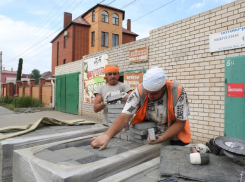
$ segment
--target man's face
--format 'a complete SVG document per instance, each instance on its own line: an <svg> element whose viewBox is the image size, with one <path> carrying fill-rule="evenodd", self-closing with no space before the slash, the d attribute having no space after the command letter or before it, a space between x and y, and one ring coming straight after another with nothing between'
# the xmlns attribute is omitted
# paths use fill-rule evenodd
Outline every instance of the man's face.
<svg viewBox="0 0 245 182"><path fill-rule="evenodd" d="M165 85L164 87L157 91L149 91L145 89L144 90L146 95L150 101L156 101L162 98L163 95L165 91Z"/></svg>
<svg viewBox="0 0 245 182"><path fill-rule="evenodd" d="M119 73L117 72L110 72L106 73L106 78L108 82L109 85L117 85L118 81L118 79Z"/></svg>

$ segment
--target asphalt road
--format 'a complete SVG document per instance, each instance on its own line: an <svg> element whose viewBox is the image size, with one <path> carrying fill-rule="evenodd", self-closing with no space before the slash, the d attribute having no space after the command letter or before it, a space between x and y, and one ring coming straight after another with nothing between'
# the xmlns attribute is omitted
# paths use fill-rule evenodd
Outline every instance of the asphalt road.
<svg viewBox="0 0 245 182"><path fill-rule="evenodd" d="M90 118L86 116L83 116L65 113L58 111L53 111L55 110L49 111L44 111L32 113L24 113L16 114L12 111L0 106L0 128L6 127L9 126L18 126L30 124L34 123L43 117L47 116L50 117L57 119L64 120L83 119L85 119L91 121L95 121L99 123L103 123L93 118Z"/></svg>

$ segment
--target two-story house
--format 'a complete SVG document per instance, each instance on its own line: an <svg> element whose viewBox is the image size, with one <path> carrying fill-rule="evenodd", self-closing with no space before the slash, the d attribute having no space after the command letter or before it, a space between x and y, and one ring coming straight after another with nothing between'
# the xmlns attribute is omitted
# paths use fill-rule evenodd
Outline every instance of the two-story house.
<svg viewBox="0 0 245 182"><path fill-rule="evenodd" d="M132 32L131 31L131 22L128 18L127 23L127 29L123 28L122 22L124 19L125 11L109 6L101 4L97 4L77 18L72 21L72 14L64 12L64 26L62 31L51 41L52 45L52 75L55 71L55 67L61 65L82 59L84 55L94 53L112 47L130 42L135 41L138 35Z"/></svg>

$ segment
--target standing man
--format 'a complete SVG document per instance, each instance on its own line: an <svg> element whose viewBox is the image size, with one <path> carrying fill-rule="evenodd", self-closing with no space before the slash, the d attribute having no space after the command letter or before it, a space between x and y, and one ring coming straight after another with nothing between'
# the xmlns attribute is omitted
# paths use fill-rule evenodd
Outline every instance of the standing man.
<svg viewBox="0 0 245 182"><path fill-rule="evenodd" d="M96 113L102 110L103 110L103 125L108 126L109 126L107 117L108 109L106 105L107 105L107 97L119 94L121 92L125 93L124 94L122 97L122 103L125 103L128 97L128 93L129 95L131 93L131 89L130 86L124 83L118 81L118 80L120 76L119 71L119 66L118 68L117 64L112 64L112 63L105 66L105 78L107 83L106 84L99 87L94 93L96 97L95 100L94 106L94 110Z"/></svg>
<svg viewBox="0 0 245 182"><path fill-rule="evenodd" d="M108 130L102 135L97 137L92 138L91 146L93 147L100 146L99 150L103 150L107 145L110 139L115 135L121 131L123 127L127 124L131 117L136 113L131 125L147 120L154 122L156 122L158 131L160 134L156 136L156 141L150 141L148 135L148 143L153 144L161 143L167 140L171 140L171 145L186 145L190 142L191 138L191 133L188 119L189 111L189 105L187 97L185 90L179 83L172 81L168 80L166 75L163 69L157 67L153 67L144 74L143 79L143 84L138 85L138 87L132 92L128 98L127 102L122 112L115 120Z"/></svg>

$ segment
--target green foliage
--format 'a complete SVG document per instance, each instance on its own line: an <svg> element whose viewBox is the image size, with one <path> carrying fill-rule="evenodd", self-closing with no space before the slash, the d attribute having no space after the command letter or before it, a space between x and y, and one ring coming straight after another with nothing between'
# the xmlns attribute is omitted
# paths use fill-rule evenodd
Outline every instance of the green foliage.
<svg viewBox="0 0 245 182"><path fill-rule="evenodd" d="M19 108L35 107L43 107L43 105L39 99L32 98L28 96L25 97L23 96L21 97L19 97L16 102L16 107Z"/></svg>
<svg viewBox="0 0 245 182"><path fill-rule="evenodd" d="M22 68L23 60L24 59L20 58L19 61L17 73L16 81L21 81Z"/></svg>
<svg viewBox="0 0 245 182"><path fill-rule="evenodd" d="M0 100L0 104L9 104L13 102L13 98L8 96L4 97L1 97Z"/></svg>
<svg viewBox="0 0 245 182"><path fill-rule="evenodd" d="M23 97L16 98L16 108L20 108L37 107L43 107L43 105L39 99L32 98L28 96L27 97L21 96ZM6 96L7 97L1 97L0 100L0 105L1 105L9 109L13 110L14 108L14 98Z"/></svg>
<svg viewBox="0 0 245 182"><path fill-rule="evenodd" d="M31 79L35 79L35 84L38 85L39 83L39 79L41 76L40 71L37 69L33 69L30 77Z"/></svg>

